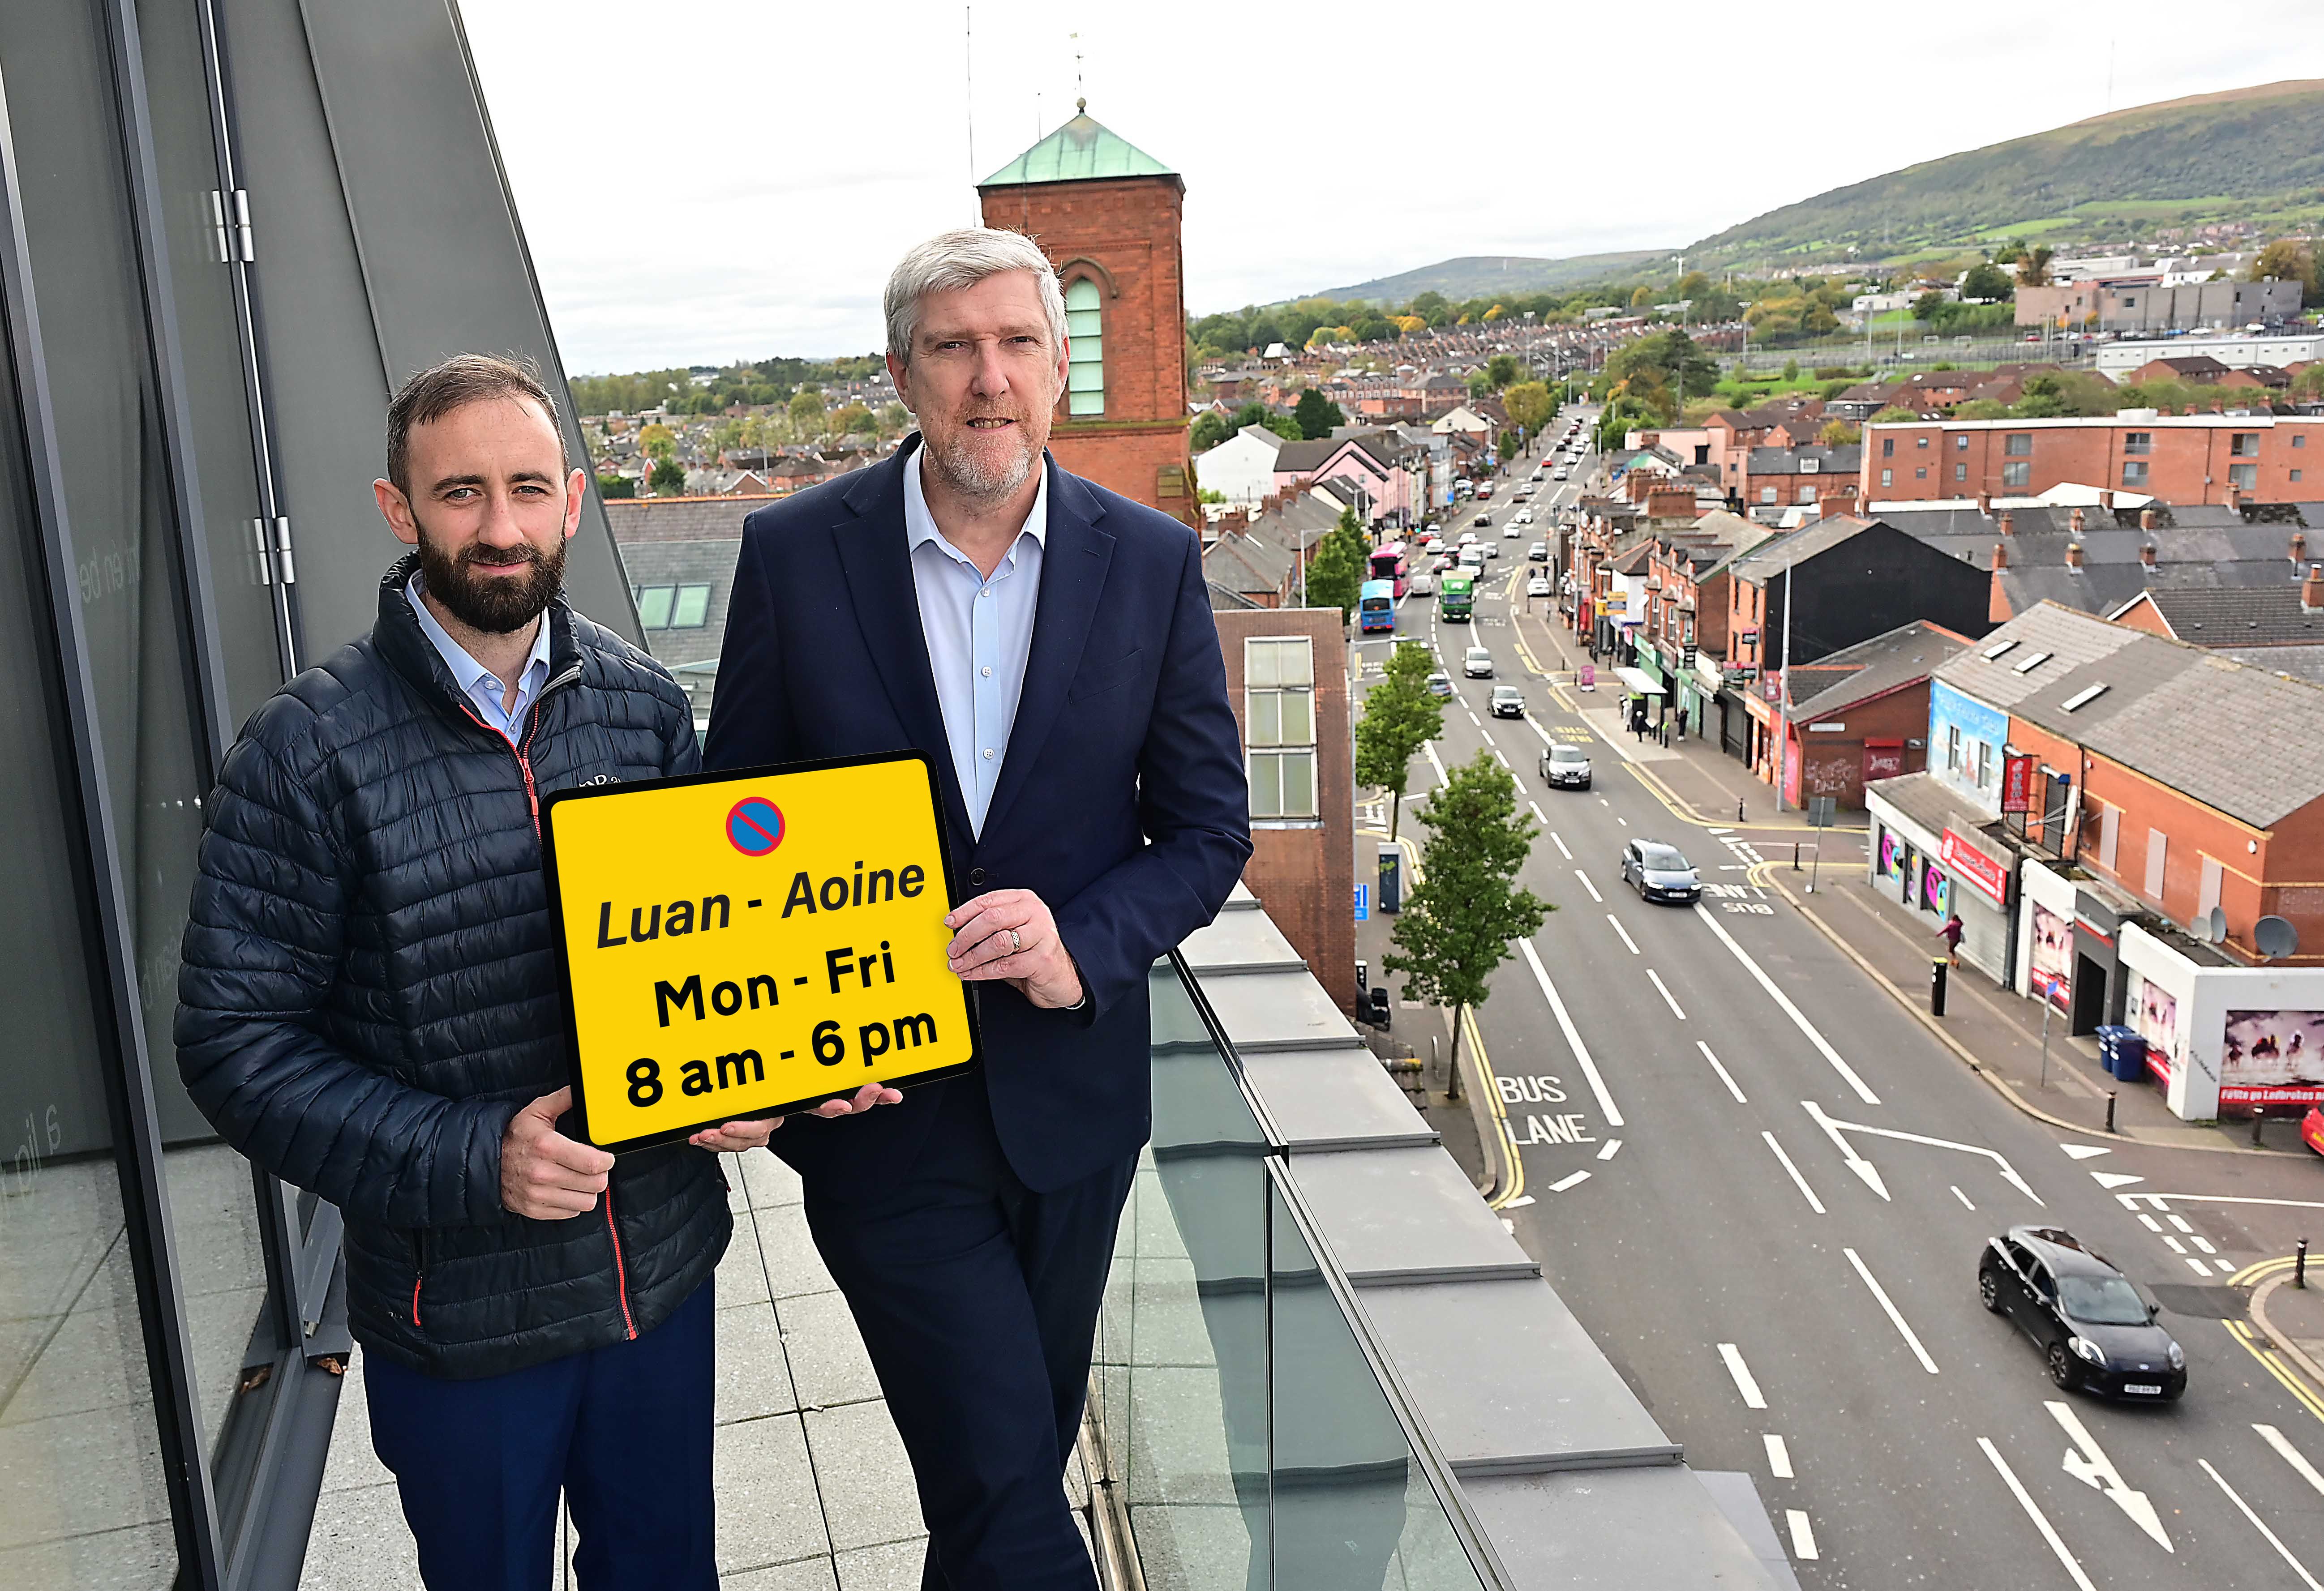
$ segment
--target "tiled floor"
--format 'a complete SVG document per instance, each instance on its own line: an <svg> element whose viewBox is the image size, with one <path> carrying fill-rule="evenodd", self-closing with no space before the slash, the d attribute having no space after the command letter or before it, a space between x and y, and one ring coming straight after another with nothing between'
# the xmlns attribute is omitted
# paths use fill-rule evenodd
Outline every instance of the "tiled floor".
<svg viewBox="0 0 2324 1591"><path fill-rule="evenodd" d="M797 1178L770 1153L726 1157L736 1232L717 1275L719 1378L715 1463L722 1584L729 1591L907 1591L918 1586L926 1542L907 1460L850 1315L808 1239ZM309 1591L401 1591L420 1586L411 1540L402 1522L392 1482L371 1451L359 1351L345 1388L301 1584Z"/></svg>

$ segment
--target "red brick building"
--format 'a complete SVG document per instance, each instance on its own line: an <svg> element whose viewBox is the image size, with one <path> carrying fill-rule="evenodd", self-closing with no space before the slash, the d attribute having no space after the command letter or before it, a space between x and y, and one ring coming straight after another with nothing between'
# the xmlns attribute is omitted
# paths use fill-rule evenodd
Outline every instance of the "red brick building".
<svg viewBox="0 0 2324 1591"><path fill-rule="evenodd" d="M1253 851L1242 880L1346 1013L1355 1016L1353 896L1354 865L1352 758L1344 621L1336 608L1215 612L1230 694L1250 779Z"/></svg>
<svg viewBox="0 0 2324 1591"><path fill-rule="evenodd" d="M1056 266L1066 297L1071 349L1069 381L1051 435L1051 448L1063 467L1198 527L1202 519L1190 483L1181 235L1184 182L1177 174L1081 113L979 185L984 223L1033 236Z"/></svg>
<svg viewBox="0 0 2324 1591"><path fill-rule="evenodd" d="M2316 501L2324 484L2324 417L2214 414L2175 416L2128 409L2110 418L1895 422L1866 427L1858 500L1866 503L2037 494L2064 483L2134 492L2177 504Z"/></svg>

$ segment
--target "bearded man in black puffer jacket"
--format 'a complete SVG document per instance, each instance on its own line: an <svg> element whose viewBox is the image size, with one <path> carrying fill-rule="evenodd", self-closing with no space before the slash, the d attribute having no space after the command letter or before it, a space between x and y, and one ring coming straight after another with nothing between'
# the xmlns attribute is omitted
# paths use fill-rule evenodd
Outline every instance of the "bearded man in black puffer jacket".
<svg viewBox="0 0 2324 1591"><path fill-rule="evenodd" d="M190 1095L226 1139L275 1175L337 1204L346 1219L349 1324L362 1346L374 1447L394 1475L430 1588L548 1586L560 1488L577 1528L577 1568L592 1587L715 1587L711 1480L713 1274L731 1230L717 1151L762 1146L778 1121L740 1122L617 1158L557 1130L570 1102L568 1047L541 860L538 805L552 790L696 772L700 759L687 697L654 660L570 609L560 592L566 542L577 527L586 480L567 464L552 398L524 365L465 354L411 379L392 405L380 510L412 552L387 573L373 631L294 679L251 717L213 795L184 946L176 1042ZM895 1096L870 1089L830 1115Z"/></svg>

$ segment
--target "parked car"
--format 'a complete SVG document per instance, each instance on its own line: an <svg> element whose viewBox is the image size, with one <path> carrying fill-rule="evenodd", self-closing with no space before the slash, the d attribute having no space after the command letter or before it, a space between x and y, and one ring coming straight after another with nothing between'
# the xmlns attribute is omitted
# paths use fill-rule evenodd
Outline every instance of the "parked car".
<svg viewBox="0 0 2324 1591"><path fill-rule="evenodd" d="M1520 688L1511 685L1497 685L1492 690L1489 702L1489 714L1497 717L1523 718L1526 711L1525 700Z"/></svg>
<svg viewBox="0 0 2324 1591"><path fill-rule="evenodd" d="M1537 574L1531 578L1527 586L1527 596L1536 598L1546 597L1552 594L1550 583L1545 574Z"/></svg>
<svg viewBox="0 0 2324 1591"><path fill-rule="evenodd" d="M1463 670L1465 676L1471 678L1492 678L1494 672L1493 659L1489 650L1481 646L1471 646L1464 653Z"/></svg>
<svg viewBox="0 0 2324 1591"><path fill-rule="evenodd" d="M2184 1350L2156 1321L2157 1311L2114 1265L2060 1228L2020 1225L1987 1242L1977 1271L1979 1299L1987 1310L2014 1320L2041 1347L2046 1370L2055 1385L2139 1402L2171 1402L2182 1395L2187 1383Z"/></svg>
<svg viewBox="0 0 2324 1591"><path fill-rule="evenodd" d="M1635 886L1642 900L1685 904L1699 900L1702 892L1699 873L1675 847L1650 838L1629 841L1623 851L1620 872L1623 880Z"/></svg>
<svg viewBox="0 0 2324 1591"><path fill-rule="evenodd" d="M1430 695L1440 698L1449 698L1454 694L1449 674L1442 671L1430 673L1425 685Z"/></svg>
<svg viewBox="0 0 2324 1591"><path fill-rule="evenodd" d="M1553 744L1542 752L1538 766L1541 777L1549 787L1587 790L1591 787L1591 771L1590 759L1580 746L1561 741Z"/></svg>
<svg viewBox="0 0 2324 1591"><path fill-rule="evenodd" d="M1529 544L1527 550L1527 558L1529 562L1542 563L1545 564L1548 560L1548 550L1545 541L1537 541Z"/></svg>

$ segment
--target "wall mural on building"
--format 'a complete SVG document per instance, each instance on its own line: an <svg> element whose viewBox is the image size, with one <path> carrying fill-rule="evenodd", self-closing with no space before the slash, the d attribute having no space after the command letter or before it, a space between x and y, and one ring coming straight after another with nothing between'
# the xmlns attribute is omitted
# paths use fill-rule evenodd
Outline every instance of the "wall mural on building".
<svg viewBox="0 0 2324 1591"><path fill-rule="evenodd" d="M1923 869L1921 884L1921 906L1941 918L1949 915L1950 900L1950 880L1945 872L1932 863Z"/></svg>
<svg viewBox="0 0 2324 1591"><path fill-rule="evenodd" d="M2129 1002L2132 1027L2145 1040L2151 1051L2165 1058L2174 1069L2181 1060L2177 1002L2175 996L2152 981L2141 979L2136 992Z"/></svg>
<svg viewBox="0 0 2324 1591"><path fill-rule="evenodd" d="M2295 1103L2324 1101L2324 1010L2241 1010L2227 1011L2220 1082L2221 1103Z"/></svg>
<svg viewBox="0 0 2324 1591"><path fill-rule="evenodd" d="M2052 980L2052 998L2061 1010L2070 1009L2072 949L2072 924L2035 901L2033 905L2033 938L2031 965L2034 987L2038 988L2047 979Z"/></svg>

